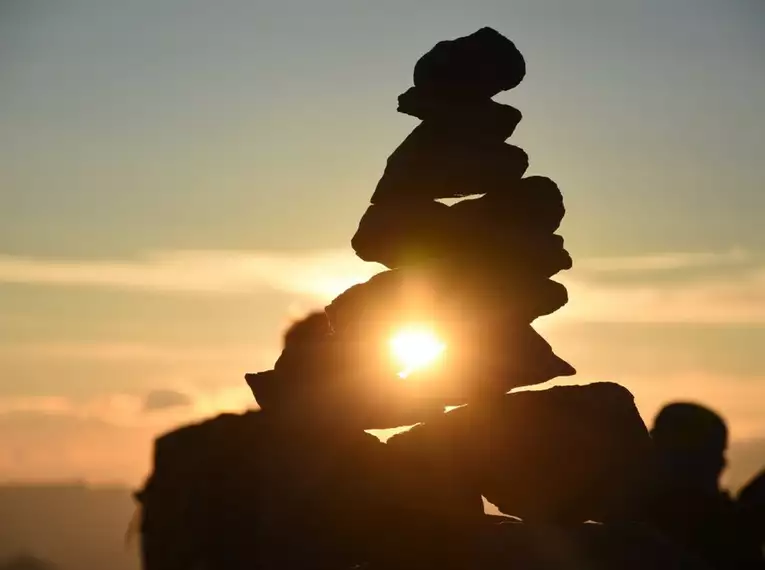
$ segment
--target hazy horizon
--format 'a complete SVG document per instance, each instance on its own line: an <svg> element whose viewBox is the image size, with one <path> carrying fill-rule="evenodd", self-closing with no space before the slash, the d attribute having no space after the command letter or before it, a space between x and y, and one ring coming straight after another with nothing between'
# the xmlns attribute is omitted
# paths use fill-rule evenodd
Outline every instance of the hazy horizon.
<svg viewBox="0 0 765 570"><path fill-rule="evenodd" d="M513 40L526 58L528 73L519 87L497 98L519 108L525 116L510 141L529 152L529 173L550 176L562 189L568 213L561 229L575 266L559 279L569 287L570 305L537 324L554 349L579 370L572 382L612 380L630 387L647 422L667 400L680 398L706 402L728 418L734 441L765 438L765 363L758 358L765 339L765 246L761 218L765 203L762 149L765 144L764 4L745 0L733 3L663 0L630 3L545 1L437 1L361 3L350 0L247 2L73 0L67 3L5 2L0 13L0 299L0 481L80 480L137 483L146 471L153 435L194 418L255 405L242 375L272 366L285 324L377 270L355 258L348 244L388 157L416 122L396 112L396 96L410 86L413 64L433 43L490 25Z"/></svg>

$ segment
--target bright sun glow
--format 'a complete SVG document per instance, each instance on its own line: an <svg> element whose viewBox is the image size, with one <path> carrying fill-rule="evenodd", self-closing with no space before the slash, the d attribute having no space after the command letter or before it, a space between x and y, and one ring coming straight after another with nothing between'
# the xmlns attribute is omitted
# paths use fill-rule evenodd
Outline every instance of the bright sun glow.
<svg viewBox="0 0 765 570"><path fill-rule="evenodd" d="M394 335L390 341L392 356L400 367L399 376L405 378L414 371L425 367L436 361L446 348L445 344L430 330L426 328L408 328Z"/></svg>

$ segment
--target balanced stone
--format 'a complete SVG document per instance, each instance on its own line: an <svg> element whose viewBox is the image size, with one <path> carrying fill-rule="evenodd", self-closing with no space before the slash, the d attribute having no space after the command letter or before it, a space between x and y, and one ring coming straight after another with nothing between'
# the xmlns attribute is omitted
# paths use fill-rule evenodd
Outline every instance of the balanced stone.
<svg viewBox="0 0 765 570"><path fill-rule="evenodd" d="M425 121L448 126L451 132L456 136L474 139L480 136L483 140L501 142L510 137L522 118L521 112L512 106L498 103L492 100L469 102L451 100L438 93L425 92L413 86L398 97L398 111Z"/></svg>
<svg viewBox="0 0 765 570"><path fill-rule="evenodd" d="M505 189L521 178L528 167L528 157L524 150L518 147L495 141L454 137L448 126L424 121L413 130L389 158L383 174L371 199L371 203L392 202L401 204L409 200L428 200L469 196Z"/></svg>
<svg viewBox="0 0 765 570"><path fill-rule="evenodd" d="M511 41L491 28L485 27L467 36L439 42L416 63L414 71L414 86L428 91L448 93L451 98L464 100L487 99L501 92L516 87L523 79L526 70L524 57Z"/></svg>

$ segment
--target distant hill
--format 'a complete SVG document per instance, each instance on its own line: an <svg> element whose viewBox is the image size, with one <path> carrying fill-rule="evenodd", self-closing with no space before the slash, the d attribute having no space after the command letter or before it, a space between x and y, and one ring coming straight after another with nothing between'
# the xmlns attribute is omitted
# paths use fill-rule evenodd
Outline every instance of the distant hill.
<svg viewBox="0 0 765 570"><path fill-rule="evenodd" d="M137 570L139 565L136 545L125 547L124 536L134 509L130 489L123 487L93 487L77 484L54 485L0 485L0 567L5 560L22 555L30 555L52 563L57 570Z"/></svg>

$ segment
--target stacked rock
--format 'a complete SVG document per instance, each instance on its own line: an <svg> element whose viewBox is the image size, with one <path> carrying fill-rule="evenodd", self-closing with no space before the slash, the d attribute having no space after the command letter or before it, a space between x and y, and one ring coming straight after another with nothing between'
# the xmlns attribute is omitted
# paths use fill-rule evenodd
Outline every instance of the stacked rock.
<svg viewBox="0 0 765 570"><path fill-rule="evenodd" d="M523 149L506 143L522 117L518 109L493 101L492 97L519 84L525 75L525 60L512 42L491 28L483 28L468 36L439 43L419 60L414 69L414 86L400 96L398 111L422 120L391 156L351 244L361 260L380 263L391 269L337 298L327 309L333 329L341 334L348 328L367 327L380 315L407 316L412 312L406 303L432 308L440 324L452 319L461 331L462 339L449 347L454 371L491 377L493 385L481 387L495 393L575 373L572 367L554 355L549 346L529 324L538 317L554 312L568 302L565 287L549 278L573 265L557 231L565 212L560 191L552 180L539 176L524 177L529 161ZM469 396L468 386L462 386L447 397L454 405ZM366 320L353 306L365 306ZM439 200L463 198L450 206ZM421 294L412 300L413 282ZM376 317L372 307L380 307Z"/></svg>
<svg viewBox="0 0 765 570"><path fill-rule="evenodd" d="M439 43L416 63L413 87L399 97L399 110L422 121L391 156L351 244L361 259L383 263L389 269L344 292L325 308L292 325L284 336L284 347L272 370L245 376L262 410L237 416L226 415L164 435L156 443L153 472L141 494L144 567L148 570L168 570L191 566L217 568L440 568L482 566L563 567L544 563L538 536L504 524L488 529L481 497L525 521L562 528L580 553L585 542L577 525L586 520L614 523L617 535L642 500L645 467L650 461L650 439L629 391L614 384L599 384L506 394L515 387L539 383L575 372L530 325L536 318L557 311L567 300L565 288L550 277L572 265L557 230L565 212L560 191L549 178L525 175L529 160L522 149L505 143L522 117L518 109L492 101L492 97L519 84L525 75L525 61L511 41L485 27L472 35ZM412 380L400 381L385 349L391 333L404 324L430 320L447 346L440 366L414 372ZM418 424L383 444L363 430ZM459 409L444 414L444 406L466 404Z"/></svg>
<svg viewBox="0 0 765 570"><path fill-rule="evenodd" d="M414 86L399 97L399 111L422 120L391 156L351 244L361 259L386 265L389 269L344 292L306 323L304 337L286 347L272 371L247 377L260 406L301 408L322 400L326 409L353 409L358 426L365 429L394 427L418 422L450 405L458 405L501 395L518 386L537 384L575 372L530 325L536 318L552 313L568 302L565 287L550 278L573 264L557 231L565 212L560 191L548 177L524 176L529 161L524 150L506 143L522 116L516 108L493 101L492 97L519 84L525 75L525 61L512 42L491 28L483 28L468 36L439 43L419 60L414 69ZM433 324L448 347L439 369L417 371L417 382L398 382L384 347L398 327L423 320ZM449 206L442 199L458 200Z"/></svg>

